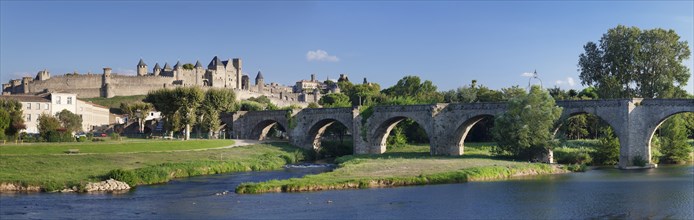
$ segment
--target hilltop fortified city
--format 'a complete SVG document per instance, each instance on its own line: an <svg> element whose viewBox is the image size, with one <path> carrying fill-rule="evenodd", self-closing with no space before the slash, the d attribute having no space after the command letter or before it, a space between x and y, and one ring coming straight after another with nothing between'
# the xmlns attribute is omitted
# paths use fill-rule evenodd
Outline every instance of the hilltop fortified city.
<svg viewBox="0 0 694 220"><path fill-rule="evenodd" d="M11 80L6 84L2 84L3 94L31 94L56 91L76 94L78 98L87 98L100 97L109 98L117 96L143 95L150 91L163 88L198 86L204 88L227 88L235 91L238 99L246 99L252 97L266 96L279 106L286 106L292 104L305 105L311 102L317 102L321 96L320 90L335 92L340 90L335 85L329 86L319 81L312 75L310 80L300 80L293 86L285 86L275 83L266 83L262 73L258 72L252 84L249 75L243 74L242 60L238 58L223 60L215 56L205 68L198 60L194 66L190 64L182 64L179 60L172 68L169 63L164 63L163 69L158 62L149 72L149 67L141 58L137 64L137 75L125 75L112 72L111 68L105 67L102 74L89 73L85 74L71 73L53 77L48 70L39 71L35 77L25 77Z"/></svg>

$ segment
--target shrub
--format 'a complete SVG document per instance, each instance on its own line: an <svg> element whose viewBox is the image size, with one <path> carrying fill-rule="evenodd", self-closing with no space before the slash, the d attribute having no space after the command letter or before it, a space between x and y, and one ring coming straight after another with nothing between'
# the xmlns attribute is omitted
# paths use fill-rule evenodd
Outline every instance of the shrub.
<svg viewBox="0 0 694 220"><path fill-rule="evenodd" d="M51 180L47 180L49 181L45 181L42 185L45 192L52 192L61 190L65 188L64 185L63 185Z"/></svg>
<svg viewBox="0 0 694 220"><path fill-rule="evenodd" d="M120 181L125 182L132 187L132 186L136 186L139 181L139 179L137 175L133 171L129 170L116 169L111 171L107 174L107 177L110 178Z"/></svg>
<svg viewBox="0 0 694 220"><path fill-rule="evenodd" d="M565 164L592 164L593 159L590 155L588 150L583 148L577 149L563 148L559 148L554 150L554 156L558 163Z"/></svg>
<svg viewBox="0 0 694 220"><path fill-rule="evenodd" d="M634 156L633 160L632 161L634 166L638 166L643 167L647 165L648 161L646 161L643 157L639 156Z"/></svg>
<svg viewBox="0 0 694 220"><path fill-rule="evenodd" d="M587 165L585 164L571 164L567 166L567 170L574 172L585 172L587 169Z"/></svg>
<svg viewBox="0 0 694 220"><path fill-rule="evenodd" d="M620 146L619 139L615 137L611 128L608 127L602 130L603 136L599 139L599 143L594 154L592 155L594 160L596 164L609 165L613 165L617 164L619 160L620 150Z"/></svg>
<svg viewBox="0 0 694 220"><path fill-rule="evenodd" d="M120 137L121 136L117 133L115 132L113 132L109 134L109 137L113 140L118 140Z"/></svg>

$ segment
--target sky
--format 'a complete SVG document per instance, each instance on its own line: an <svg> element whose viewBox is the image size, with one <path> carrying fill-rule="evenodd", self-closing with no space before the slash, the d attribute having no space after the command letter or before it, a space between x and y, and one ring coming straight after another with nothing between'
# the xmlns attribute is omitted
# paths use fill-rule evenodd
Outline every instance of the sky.
<svg viewBox="0 0 694 220"><path fill-rule="evenodd" d="M335 79L346 73L352 82L361 83L364 77L386 88L393 85L404 76L416 75L437 85L439 90L448 90L469 84L473 80L492 89L498 89L517 85L527 87L529 79L526 74L536 71L540 80L531 80L535 84L566 89L582 89L577 63L584 46L589 41L597 42L606 31L619 25L634 26L644 29L662 28L674 30L694 50L694 1L438 1L434 2L414 1L347 1L331 2L295 1L289 2L201 1L2 1L0 6L0 80L4 83L23 76L35 76L38 71L46 69L53 75L68 73L101 73L103 67L111 67L115 73L135 74L136 65L141 57L151 68L156 64L194 63L198 60L206 66L215 55L223 59L242 58L243 72L254 79L258 71L262 71L265 81L288 85L316 74L318 79ZM694 92L694 77L690 77L686 90ZM690 59L684 62L692 71L694 62Z"/></svg>

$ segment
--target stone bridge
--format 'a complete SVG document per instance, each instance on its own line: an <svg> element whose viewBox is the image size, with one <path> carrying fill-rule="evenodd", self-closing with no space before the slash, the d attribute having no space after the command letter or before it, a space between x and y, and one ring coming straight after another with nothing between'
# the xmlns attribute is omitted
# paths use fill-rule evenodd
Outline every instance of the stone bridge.
<svg viewBox="0 0 694 220"><path fill-rule="evenodd" d="M238 112L233 115L233 138L262 140L273 125L278 124L287 131L290 142L295 145L307 149L319 149L320 139L326 128L335 123L342 123L352 135L354 143L354 154L380 154L386 151L385 145L388 134L397 124L405 119L412 119L423 128L429 138L431 155L462 155L464 151L464 140L471 128L477 123L487 118L492 118L506 110L506 103L478 103L462 104L441 104L397 106L374 106L371 112L361 112L356 108L326 108L285 111ZM592 114L602 119L612 127L621 144L619 165L622 169L633 165L634 159L640 157L650 162L651 154L650 142L655 131L662 122L674 114L685 112L694 112L694 99L616 99L612 100L556 101L557 105L563 108L562 114L556 125L556 130L569 117L580 114Z"/></svg>

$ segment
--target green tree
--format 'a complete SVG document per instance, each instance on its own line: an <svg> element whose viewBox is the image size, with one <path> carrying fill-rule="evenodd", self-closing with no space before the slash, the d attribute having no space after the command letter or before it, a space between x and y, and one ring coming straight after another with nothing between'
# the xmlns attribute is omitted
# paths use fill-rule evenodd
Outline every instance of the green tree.
<svg viewBox="0 0 694 220"><path fill-rule="evenodd" d="M611 127L607 126L602 129L602 134L599 140L598 146L592 156L594 163L604 165L615 165L619 162L620 146L619 139L615 136Z"/></svg>
<svg viewBox="0 0 694 220"><path fill-rule="evenodd" d="M10 127L11 121L10 114L4 109L0 109L0 139L5 139L5 133L6 129Z"/></svg>
<svg viewBox="0 0 694 220"><path fill-rule="evenodd" d="M498 144L495 152L499 154L509 154L519 158L532 160L534 158L543 154L552 149L553 131L553 125L560 116L562 109L556 106L554 100L548 93L537 86L532 86L529 94L522 97L509 100L507 110L495 118L494 127L492 131L495 140Z"/></svg>
<svg viewBox="0 0 694 220"><path fill-rule="evenodd" d="M437 92L437 88L431 81L427 80L421 83L421 79L417 76L406 76L401 79L393 86L383 90L384 91L380 91L390 97L411 97L415 99L418 104L435 103L443 101L443 96L441 93Z"/></svg>
<svg viewBox="0 0 694 220"><path fill-rule="evenodd" d="M178 87L174 89L168 89L166 88L149 92L144 101L152 104L154 108L161 112L166 120L166 125L172 137L173 132L185 129L184 134L184 139L187 140L190 138L190 129L191 125L195 124L197 116L196 112L204 97L204 95L201 89L197 87Z"/></svg>
<svg viewBox="0 0 694 220"><path fill-rule="evenodd" d="M687 143L687 134L686 127L684 124L683 117L676 115L664 122L660 129L660 153L662 153L661 161L668 163L683 163L691 160L691 156L692 146Z"/></svg>
<svg viewBox="0 0 694 220"><path fill-rule="evenodd" d="M656 29L642 30L636 27L628 27L620 25L607 31L600 40L599 44L588 42L584 47L585 52L579 56L579 63L580 77L583 85L595 86L598 94L601 98L629 98L633 97L654 98L660 98L681 97L687 95L682 88L687 82L690 76L689 69L682 63L692 55L686 41L680 41L680 36L673 30Z"/></svg>
<svg viewBox="0 0 694 220"><path fill-rule="evenodd" d="M340 93L333 93L322 96L318 103L327 108L338 107L350 107L351 105L351 101L350 103L349 97L344 94Z"/></svg>
<svg viewBox="0 0 694 220"><path fill-rule="evenodd" d="M22 106L22 105L19 101L10 99L0 99L0 108L5 110L9 115L10 121L9 126L4 129L4 135L11 137L15 139L18 138L19 131L26 128Z"/></svg>
<svg viewBox="0 0 694 220"><path fill-rule="evenodd" d="M316 104L318 103L312 102L308 104L307 107L308 108L320 108L320 105Z"/></svg>
<svg viewBox="0 0 694 220"><path fill-rule="evenodd" d="M517 86L511 86L513 87L506 88L502 88L502 96L503 100L509 100L526 96L526 90Z"/></svg>
<svg viewBox="0 0 694 220"><path fill-rule="evenodd" d="M220 115L223 112L230 112L235 111L236 101L235 94L232 90L224 89L210 89L205 92L204 99L201 106L202 110L200 116L200 120L203 124L203 127L207 128L209 133L208 137L218 138L218 132L223 126L221 122Z"/></svg>
<svg viewBox="0 0 694 220"><path fill-rule="evenodd" d="M191 63L187 63L182 66L184 70L185 69L188 70L192 70L194 69L194 65Z"/></svg>
<svg viewBox="0 0 694 220"><path fill-rule="evenodd" d="M240 102L239 106L239 110L242 111L261 111L265 109L264 105L262 104L254 101L244 100Z"/></svg>
<svg viewBox="0 0 694 220"><path fill-rule="evenodd" d="M81 131L82 129L82 124L83 120L80 116L73 113L66 109L64 109L60 112L56 113L56 116L60 122L61 126L67 131L65 132L71 134L74 132Z"/></svg>
<svg viewBox="0 0 694 220"><path fill-rule="evenodd" d="M38 124L37 127L39 132L42 139L46 141L56 141L60 140L52 137L59 135L57 130L61 129L61 123L59 119L53 116L46 114L41 114L37 119Z"/></svg>
<svg viewBox="0 0 694 220"><path fill-rule="evenodd" d="M120 108L124 113L128 114L129 117L136 120L138 123L138 129L139 133L143 133L145 125L145 121L144 121L149 113L153 108L152 104L148 103L140 102L135 102L133 103L121 103Z"/></svg>

